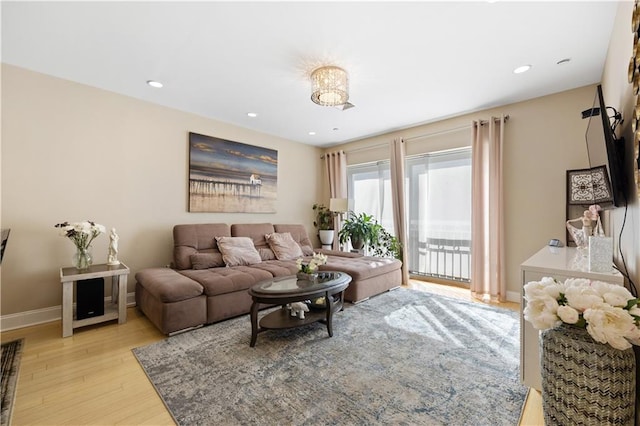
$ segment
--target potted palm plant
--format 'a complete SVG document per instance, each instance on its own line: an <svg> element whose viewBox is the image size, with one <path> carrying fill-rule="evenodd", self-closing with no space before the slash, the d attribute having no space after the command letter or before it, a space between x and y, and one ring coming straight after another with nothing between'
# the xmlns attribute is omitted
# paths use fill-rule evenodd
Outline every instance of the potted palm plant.
<svg viewBox="0 0 640 426"><path fill-rule="evenodd" d="M351 212L348 218L344 222L342 227L338 234L340 243L345 243L350 240L353 249L360 249L368 245L372 246L377 244L380 234L383 228L372 216L365 213L355 214Z"/></svg>
<svg viewBox="0 0 640 426"><path fill-rule="evenodd" d="M312 207L315 213L315 218L314 225L318 230L318 237L323 245L332 245L334 238L334 221L335 213L330 211L327 207L322 204L316 204Z"/></svg>

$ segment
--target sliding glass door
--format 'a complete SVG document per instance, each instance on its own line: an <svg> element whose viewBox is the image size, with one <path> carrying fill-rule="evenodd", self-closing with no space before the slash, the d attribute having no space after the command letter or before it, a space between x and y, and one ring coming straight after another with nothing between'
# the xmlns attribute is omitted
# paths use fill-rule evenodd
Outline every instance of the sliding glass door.
<svg viewBox="0 0 640 426"><path fill-rule="evenodd" d="M470 278L471 246L471 148L462 148L407 157L406 166L406 185L408 221L408 265L410 274L468 283ZM378 220L390 233L394 234L390 174L390 166L388 161L348 166L348 197L353 200L352 210L357 213L366 212Z"/></svg>
<svg viewBox="0 0 640 426"><path fill-rule="evenodd" d="M409 229L408 262L410 274L427 276L469 283L470 274L471 224L471 148L459 149L425 154L408 158L406 168L407 172L407 205Z"/></svg>

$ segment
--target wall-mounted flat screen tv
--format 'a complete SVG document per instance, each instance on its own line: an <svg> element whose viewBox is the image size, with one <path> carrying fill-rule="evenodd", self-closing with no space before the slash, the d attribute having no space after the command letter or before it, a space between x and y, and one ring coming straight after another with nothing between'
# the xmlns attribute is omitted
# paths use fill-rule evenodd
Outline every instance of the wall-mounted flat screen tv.
<svg viewBox="0 0 640 426"><path fill-rule="evenodd" d="M622 205L626 199L626 180L624 174L624 138L617 138L612 127L622 119L614 108L607 108L603 97L601 85L598 84L592 110L583 111L583 117L589 117L586 134L586 138L590 167L594 168L602 166L606 167L612 187L613 203L608 205L601 205L605 209Z"/></svg>

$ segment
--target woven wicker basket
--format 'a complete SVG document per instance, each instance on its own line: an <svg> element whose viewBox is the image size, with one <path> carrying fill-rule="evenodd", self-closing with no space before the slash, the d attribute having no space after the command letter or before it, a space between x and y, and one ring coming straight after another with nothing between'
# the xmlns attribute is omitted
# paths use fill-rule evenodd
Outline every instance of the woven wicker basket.
<svg viewBox="0 0 640 426"><path fill-rule="evenodd" d="M636 369L633 349L619 350L608 345L595 342L584 328L566 325L543 331L540 340L541 351L542 393L545 425L634 425Z"/></svg>

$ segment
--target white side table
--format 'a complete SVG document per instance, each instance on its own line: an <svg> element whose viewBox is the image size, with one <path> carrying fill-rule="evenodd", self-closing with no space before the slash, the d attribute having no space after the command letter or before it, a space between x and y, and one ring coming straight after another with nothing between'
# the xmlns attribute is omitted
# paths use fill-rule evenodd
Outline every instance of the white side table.
<svg viewBox="0 0 640 426"><path fill-rule="evenodd" d="M129 269L125 264L121 263L118 265L111 266L104 264L91 265L89 269L81 271L74 267L70 267L60 268L60 278L63 286L62 309L62 337L68 337L73 335L73 329L80 327L117 319L119 324L126 323L126 312L127 278L129 273ZM112 296L111 301L105 302L104 314L99 316L78 320L74 319L73 302L74 285L77 281L95 278L105 278L110 276L112 280Z"/></svg>

